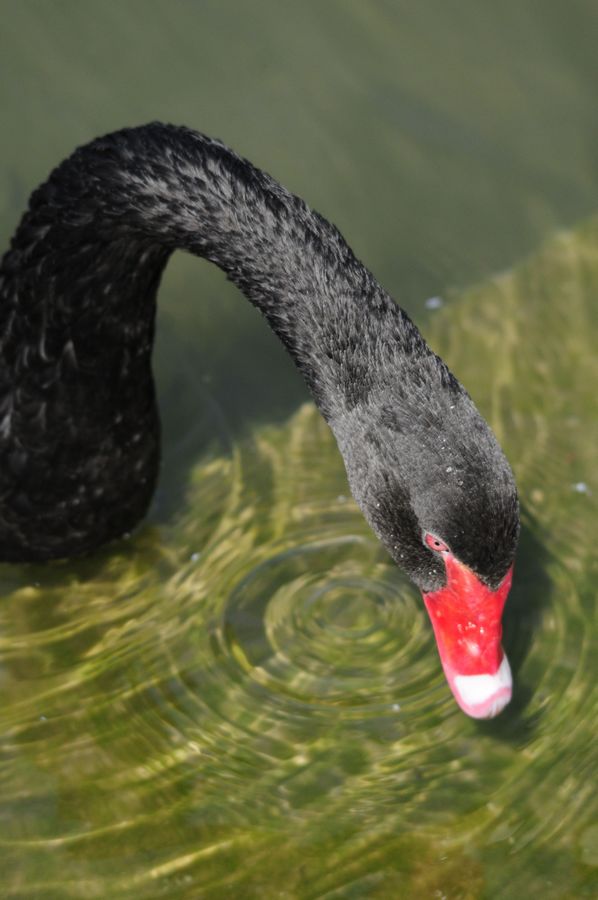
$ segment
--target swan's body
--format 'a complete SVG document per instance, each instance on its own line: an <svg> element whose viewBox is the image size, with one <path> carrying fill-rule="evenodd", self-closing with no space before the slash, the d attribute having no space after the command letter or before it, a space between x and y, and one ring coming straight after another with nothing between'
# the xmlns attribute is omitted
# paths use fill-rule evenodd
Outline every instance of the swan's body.
<svg viewBox="0 0 598 900"><path fill-rule="evenodd" d="M156 124L111 134L74 152L35 193L0 268L0 558L11 561L49 559L83 553L131 529L144 514L155 487L159 452L159 425L151 369L156 290L167 261L174 249L183 249L216 263L266 317L302 373L343 454L351 489L369 522L393 558L421 588L432 615L432 599L451 589L452 560L478 584L476 608L466 607L469 619L504 601L518 537L517 495L511 471L492 433L463 388L427 346L417 329L355 257L336 229L270 178L218 142L186 129ZM497 671L502 662L499 619L488 665ZM455 677L450 639L442 656L449 679L483 674L475 670ZM438 550L425 535L437 536L446 546Z"/></svg>

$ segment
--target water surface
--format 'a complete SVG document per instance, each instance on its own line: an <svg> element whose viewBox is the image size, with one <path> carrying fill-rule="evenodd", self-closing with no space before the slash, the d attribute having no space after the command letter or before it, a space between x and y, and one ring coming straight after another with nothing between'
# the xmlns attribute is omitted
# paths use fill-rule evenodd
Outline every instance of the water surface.
<svg viewBox="0 0 598 900"><path fill-rule="evenodd" d="M507 608L505 641L516 679L515 699L502 716L487 724L469 720L457 709L443 677L422 601L374 539L349 496L340 455L293 369L258 315L210 267L182 257L173 260L163 287L157 362L164 416L164 468L152 514L136 534L82 562L0 568L0 846L3 897L422 898L592 897L598 892L596 585L598 313L598 192L592 7L581 4L507 4L484 14L471 3L431 4L421 12L388 3L272 4L182 4L129 3L120 7L82 3L7 5L0 58L5 116L0 222L6 241L30 188L77 142L118 126L160 116L216 133L266 167L341 225L359 254L418 321L490 419L517 473L525 523L515 583Z"/></svg>

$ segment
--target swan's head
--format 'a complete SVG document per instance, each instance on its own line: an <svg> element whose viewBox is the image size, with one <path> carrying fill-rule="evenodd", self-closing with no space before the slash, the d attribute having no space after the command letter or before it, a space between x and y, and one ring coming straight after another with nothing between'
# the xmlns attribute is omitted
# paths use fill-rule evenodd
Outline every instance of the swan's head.
<svg viewBox="0 0 598 900"><path fill-rule="evenodd" d="M495 438L466 393L454 379L446 379L431 398L429 384L395 391L396 403L389 402L393 392L386 386L381 396L371 393L366 403L346 414L335 429L345 462L352 491L371 526L396 562L420 589L433 626L444 671L457 702L466 713L477 718L490 718L502 710L511 697L511 673L501 645L503 609L510 586L519 530L518 500L513 474Z"/></svg>

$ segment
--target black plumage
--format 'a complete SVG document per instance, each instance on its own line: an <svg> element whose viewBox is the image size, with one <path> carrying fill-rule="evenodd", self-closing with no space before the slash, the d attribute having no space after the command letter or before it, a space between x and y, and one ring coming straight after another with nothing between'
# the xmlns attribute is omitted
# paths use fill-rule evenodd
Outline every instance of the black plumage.
<svg viewBox="0 0 598 900"><path fill-rule="evenodd" d="M216 263L264 315L299 368L343 455L352 492L372 527L393 558L424 591L436 590L445 580L443 560L422 542L426 531L439 536L490 588L498 585L514 559L519 527L517 495L511 470L494 437L467 394L410 321L353 254L338 231L302 201L220 143L188 129L155 123L110 134L75 151L36 192L0 266L0 559L40 560L81 554L131 529L146 512L157 478L160 432L151 368L156 295L163 270L173 250L182 249Z"/></svg>

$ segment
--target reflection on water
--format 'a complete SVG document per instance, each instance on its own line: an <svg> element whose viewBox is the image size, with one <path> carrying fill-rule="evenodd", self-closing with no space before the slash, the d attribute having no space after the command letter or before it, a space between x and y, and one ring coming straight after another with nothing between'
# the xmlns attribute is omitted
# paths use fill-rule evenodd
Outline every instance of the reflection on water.
<svg viewBox="0 0 598 900"><path fill-rule="evenodd" d="M598 703L595 632L597 384L598 221L552 240L534 259L434 312L429 335L490 417L516 469L524 505L524 536L507 620L506 647L517 677L513 706L493 722L475 723L459 712L444 680L421 599L387 559L348 496L342 463L326 427L311 405L302 406L285 425L260 427L225 451L216 444L194 465L178 515L162 515L159 506L138 535L85 561L41 567L3 567L0 615L1 750L0 850L6 896L270 898L594 896L598 888L594 727Z"/></svg>

